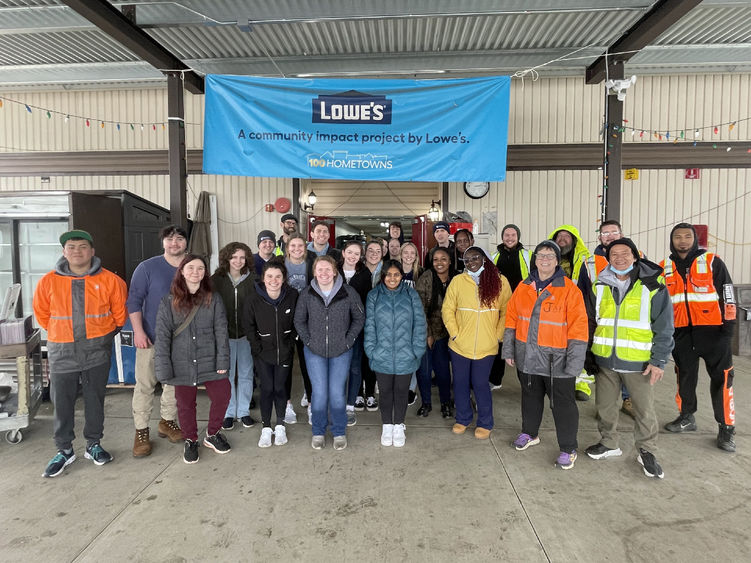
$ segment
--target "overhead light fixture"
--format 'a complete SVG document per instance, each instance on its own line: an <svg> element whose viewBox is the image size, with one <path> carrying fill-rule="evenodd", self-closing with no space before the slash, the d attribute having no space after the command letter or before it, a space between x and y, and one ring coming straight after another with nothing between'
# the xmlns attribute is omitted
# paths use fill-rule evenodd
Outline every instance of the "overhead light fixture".
<svg viewBox="0 0 751 563"><path fill-rule="evenodd" d="M307 200L309 201L306 203L304 203L304 211L308 211L309 208L312 212L314 210L314 206L317 202L317 198L316 194L312 191L308 194Z"/></svg>
<svg viewBox="0 0 751 563"><path fill-rule="evenodd" d="M616 95L618 100L622 102L625 101L627 89L631 87L636 82L637 78L634 74L630 79L615 80L611 79L606 81L605 84L609 95Z"/></svg>
<svg viewBox="0 0 751 563"><path fill-rule="evenodd" d="M435 222L441 219L441 210L440 206L441 204L441 200L432 200L431 205L428 211L428 216L431 221Z"/></svg>

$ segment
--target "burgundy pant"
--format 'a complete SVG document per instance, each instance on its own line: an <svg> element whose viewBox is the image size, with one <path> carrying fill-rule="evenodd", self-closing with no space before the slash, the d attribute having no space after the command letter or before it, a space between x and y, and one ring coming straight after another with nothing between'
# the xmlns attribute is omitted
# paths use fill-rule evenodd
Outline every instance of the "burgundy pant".
<svg viewBox="0 0 751 563"><path fill-rule="evenodd" d="M218 380L203 382L210 400L210 407L207 434L212 435L220 430L230 400L231 390L229 379L225 378ZM196 401L197 391L197 386L174 386L177 405L179 422L182 430L183 438L197 441Z"/></svg>

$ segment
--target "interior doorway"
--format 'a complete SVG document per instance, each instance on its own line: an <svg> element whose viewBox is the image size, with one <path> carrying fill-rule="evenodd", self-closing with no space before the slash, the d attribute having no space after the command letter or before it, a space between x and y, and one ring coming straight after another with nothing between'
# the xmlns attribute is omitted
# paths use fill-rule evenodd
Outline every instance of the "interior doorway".
<svg viewBox="0 0 751 563"><path fill-rule="evenodd" d="M362 241L375 237L388 238L388 225L392 222L400 222L406 240L410 240L412 235L412 224L415 217L426 214L433 203L440 200L441 182L387 182L365 181L311 180L301 180L301 200L305 201L309 193L314 192L317 198L314 209L308 211L309 215L331 217L335 223L334 237L338 246L350 238L361 237Z"/></svg>

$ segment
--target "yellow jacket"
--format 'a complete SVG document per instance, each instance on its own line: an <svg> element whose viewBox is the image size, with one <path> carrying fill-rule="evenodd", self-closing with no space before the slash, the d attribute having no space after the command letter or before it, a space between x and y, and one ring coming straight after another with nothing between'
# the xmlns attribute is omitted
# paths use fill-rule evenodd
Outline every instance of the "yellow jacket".
<svg viewBox="0 0 751 563"><path fill-rule="evenodd" d="M447 289L442 308L442 317L449 335L449 349L469 359L480 359L498 353L498 347L503 338L506 306L512 294L508 280L501 274L501 292L490 308L480 305L478 286L466 272L454 277Z"/></svg>

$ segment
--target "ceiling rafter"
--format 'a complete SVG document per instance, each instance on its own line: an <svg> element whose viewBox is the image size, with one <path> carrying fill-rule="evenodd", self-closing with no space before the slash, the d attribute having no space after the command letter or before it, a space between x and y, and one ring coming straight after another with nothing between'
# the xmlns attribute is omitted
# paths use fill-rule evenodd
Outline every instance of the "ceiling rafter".
<svg viewBox="0 0 751 563"><path fill-rule="evenodd" d="M585 78L587 84L596 84L606 79L607 64L622 63L628 61L642 49L654 41L663 33L694 8L700 4L702 0L660 0L640 19L616 41L609 47L607 53L614 53L610 55L602 55L593 63L586 68Z"/></svg>
<svg viewBox="0 0 751 563"><path fill-rule="evenodd" d="M134 24L119 11L106 1L102 0L61 0L70 8L91 22L103 32L144 60L160 71L182 71L185 86L192 94L204 94L204 82L203 77L197 74L144 31Z"/></svg>

